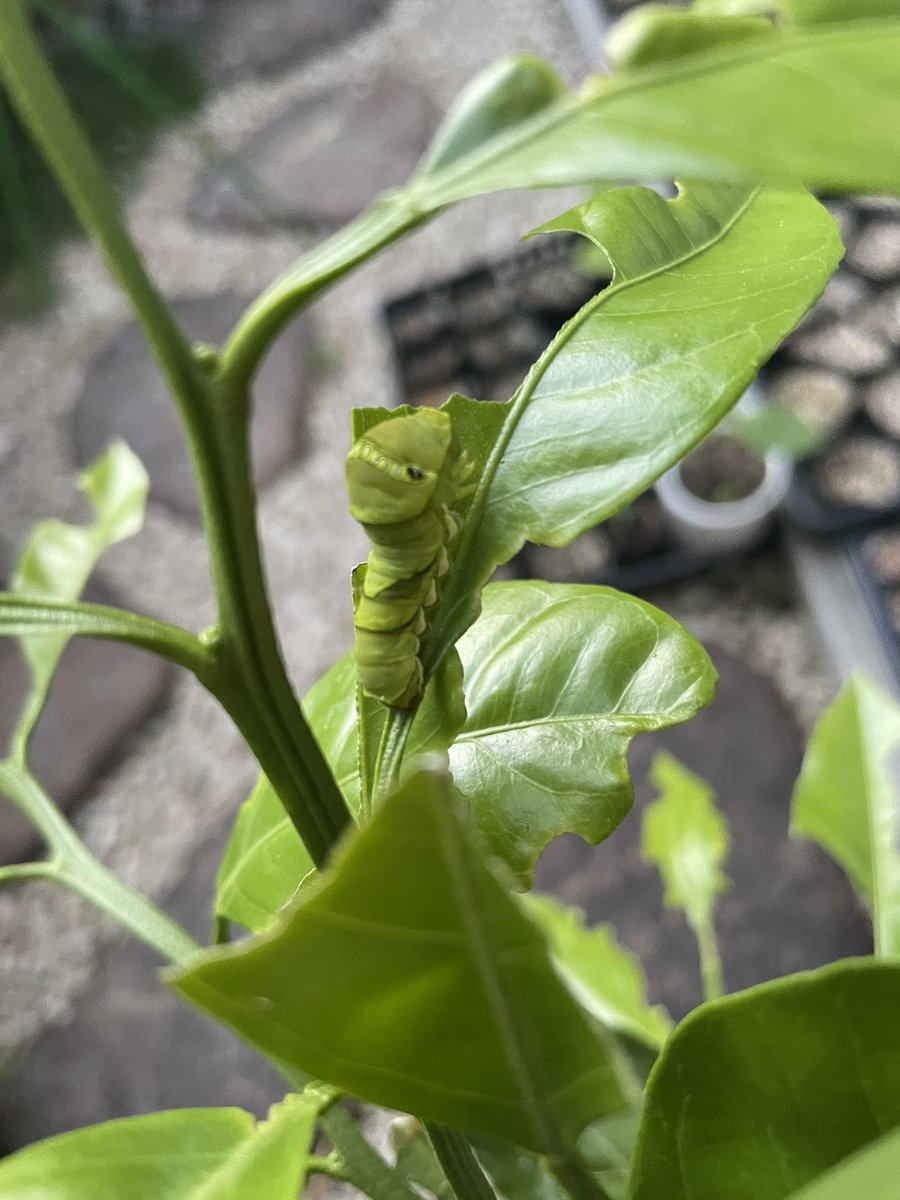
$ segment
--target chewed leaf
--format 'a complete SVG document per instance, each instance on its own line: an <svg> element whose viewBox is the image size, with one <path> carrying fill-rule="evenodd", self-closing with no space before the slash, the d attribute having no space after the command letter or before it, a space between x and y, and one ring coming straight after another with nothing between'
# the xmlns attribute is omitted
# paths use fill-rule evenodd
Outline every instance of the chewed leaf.
<svg viewBox="0 0 900 1200"><path fill-rule="evenodd" d="M349 835L342 851L313 887L304 890L264 936L200 955L169 978L177 990L268 1054L369 1101L447 1125L493 1133L545 1154L564 1155L587 1123L627 1107L614 1050L588 1020L554 970L541 933L483 863L462 818L448 777L424 772L411 778L376 811L370 823Z"/></svg>
<svg viewBox="0 0 900 1200"><path fill-rule="evenodd" d="M51 519L39 523L32 532L13 575L10 594L24 599L63 602L78 600L99 558L108 547L137 533L142 526L149 481L142 464L122 441L117 441L81 474L78 486L94 509L94 520L88 524L74 525ZM16 736L19 748L24 746L40 713L56 666L70 636L65 632L21 637L22 648L32 676L32 690Z"/></svg>

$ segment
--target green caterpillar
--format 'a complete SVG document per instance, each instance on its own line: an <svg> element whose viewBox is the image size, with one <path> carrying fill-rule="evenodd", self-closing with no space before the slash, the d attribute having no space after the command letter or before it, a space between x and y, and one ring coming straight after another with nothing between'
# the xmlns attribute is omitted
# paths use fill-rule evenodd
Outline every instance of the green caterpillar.
<svg viewBox="0 0 900 1200"><path fill-rule="evenodd" d="M353 444L345 463L351 515L362 524L372 545L355 602L355 661L359 683L364 692L395 708L412 708L422 696L423 672L419 654L421 638L427 627L426 610L437 601L437 582L448 569L447 546L458 530L448 508L460 493L459 485L468 468L453 432L449 414L435 409L421 409L410 415L385 420L371 428Z"/></svg>

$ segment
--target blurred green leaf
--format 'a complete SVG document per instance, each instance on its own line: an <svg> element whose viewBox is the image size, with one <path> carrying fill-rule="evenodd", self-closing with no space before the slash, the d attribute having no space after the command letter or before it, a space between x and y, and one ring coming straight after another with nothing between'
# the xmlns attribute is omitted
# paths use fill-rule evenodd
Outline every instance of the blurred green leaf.
<svg viewBox="0 0 900 1200"><path fill-rule="evenodd" d="M800 1191L792 1194L790 1200L896 1200L900 1173L900 1130L894 1130L878 1141L853 1155Z"/></svg>
<svg viewBox="0 0 900 1200"><path fill-rule="evenodd" d="M633 1036L657 1048L663 1044L672 1028L671 1020L662 1008L649 1006L646 995L646 979L639 960L619 944L611 928L607 926L585 927L583 914L579 910L565 907L546 895L525 897L526 910L546 934L554 959L564 978L584 1008L610 1029Z"/></svg>
<svg viewBox="0 0 900 1200"><path fill-rule="evenodd" d="M390 1137L395 1154L397 1169L407 1181L427 1190L438 1200L455 1200L455 1195L439 1162L422 1124L413 1117L400 1117L391 1122Z"/></svg>
<svg viewBox="0 0 900 1200"><path fill-rule="evenodd" d="M409 780L376 811L370 824L349 835L331 867L285 911L264 937L199 955L191 965L168 976L175 989L256 1046L293 1067L372 1102L415 1113L425 1121L493 1133L543 1153L566 1157L584 1126L627 1105L613 1049L590 1024L556 974L542 936L479 859L459 815L447 776L422 773Z"/></svg>
<svg viewBox="0 0 900 1200"><path fill-rule="evenodd" d="M844 869L872 911L877 953L892 958L900 957L900 821L898 817L897 769L900 744L900 705L886 692L861 676L853 678L820 717L810 740L792 800L791 834L816 840Z"/></svg>
<svg viewBox="0 0 900 1200"><path fill-rule="evenodd" d="M737 46L744 42L761 38L775 39L780 35L771 20L755 16L705 14L695 11L674 10L652 5L642 5L628 12L613 28L605 43L606 56L618 72L631 71L691 56Z"/></svg>
<svg viewBox="0 0 900 1200"><path fill-rule="evenodd" d="M566 89L559 75L541 59L525 54L502 57L483 71L460 93L434 137L415 178L427 177L476 152L497 137L509 132L562 97Z"/></svg>
<svg viewBox="0 0 900 1200"><path fill-rule="evenodd" d="M317 1107L296 1095L273 1107L267 1121L258 1124L251 1115L238 1109L182 1109L113 1121L41 1141L0 1161L0 1195L5 1200L156 1200L260 1200L295 1200L303 1185Z"/></svg>
<svg viewBox="0 0 900 1200"><path fill-rule="evenodd" d="M771 404L752 412L734 412L729 422L728 432L761 457L775 450L791 460L800 460L817 452L822 447L822 436L788 410Z"/></svg>
<svg viewBox="0 0 900 1200"><path fill-rule="evenodd" d="M676 1028L663 1050L648 1085L628 1195L635 1200L783 1200L900 1124L900 1028L896 1019L900 1000L900 966L867 959L845 962L764 985L700 1007ZM840 1194L848 1200L871 1200L867 1192L851 1190Z"/></svg>
<svg viewBox="0 0 900 1200"><path fill-rule="evenodd" d="M667 754L660 754L654 759L650 774L651 781L661 795L645 809L642 822L641 847L643 858L657 867L663 881L665 905L683 911L699 945L703 972L708 998L721 992L720 969L715 941L714 916L716 899L729 885L722 868L728 854L730 841L726 822L715 806L713 793L707 784Z"/></svg>
<svg viewBox="0 0 900 1200"><path fill-rule="evenodd" d="M10 592L17 597L30 600L70 603L78 599L99 558L108 547L137 533L142 526L149 481L142 464L122 441L116 441L79 476L78 486L93 507L94 519L90 524L72 525L53 519L40 522L32 532L12 577ZM21 638L21 644L32 677L32 690L16 734L17 750L21 755L41 711L58 661L70 637L68 632Z"/></svg>

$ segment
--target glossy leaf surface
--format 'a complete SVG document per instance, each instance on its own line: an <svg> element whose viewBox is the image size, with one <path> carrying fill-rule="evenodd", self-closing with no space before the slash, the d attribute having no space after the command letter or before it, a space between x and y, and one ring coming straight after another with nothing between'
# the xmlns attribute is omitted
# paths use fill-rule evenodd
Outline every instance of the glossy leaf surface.
<svg viewBox="0 0 900 1200"><path fill-rule="evenodd" d="M508 405L454 550L451 572L433 618L435 630L426 658L437 661L473 620L478 588L528 540L560 546L622 508L706 434L741 396L758 368L814 301L840 257L841 249L832 218L808 195L697 185L670 202L646 188L630 188L604 194L542 228L579 230L601 246L615 269L614 281L561 329Z"/></svg>
<svg viewBox="0 0 900 1200"><path fill-rule="evenodd" d="M232 920L254 932L261 932L275 914L289 901L314 865L269 781L261 774L253 791L241 807L218 873L214 904L216 915ZM356 684L355 667L351 655L346 655L318 680L303 701L304 712L354 815L360 811L360 791L355 698ZM450 655L428 686L412 727L402 778L413 772L423 753L447 750L466 713L460 702L461 667L455 655ZM372 739L375 744L383 728L383 707L373 700L369 707Z"/></svg>
<svg viewBox="0 0 900 1200"><path fill-rule="evenodd" d="M898 1179L900 1175L900 1130L894 1130L883 1138L843 1162L813 1183L792 1195L791 1200L894 1200L898 1193Z"/></svg>
<svg viewBox="0 0 900 1200"><path fill-rule="evenodd" d="M299 1097L291 1097L271 1110L268 1121L258 1124L250 1114L237 1109L183 1109L109 1122L42 1141L0 1161L0 1195L5 1200L144 1200L260 1200L295 1200L305 1180L307 1160L317 1109Z"/></svg>
<svg viewBox="0 0 900 1200"><path fill-rule="evenodd" d="M785 1200L841 1161L900 1124L900 1030L896 1017L900 1000L900 966L873 960L849 960L818 971L780 980L701 1007L679 1025L667 1043L649 1081L629 1193L631 1200Z"/></svg>
<svg viewBox="0 0 900 1200"><path fill-rule="evenodd" d="M631 736L687 720L712 699L717 675L705 652L677 622L640 600L612 590L588 586L517 582L491 585L485 590L483 614L460 642L468 710L464 727L449 752L455 783L471 802L475 824L484 843L527 884L540 851L557 834L571 830L594 842L608 836L629 809L633 797L625 756ZM270 789L257 790L242 810L220 874L219 911L258 932L289 899L310 865L295 831ZM303 704L307 717L352 806L358 799L354 714L355 682L351 658L347 655L318 682ZM448 725L440 672L430 686L413 725L405 761L407 772L424 751L445 750L457 727L455 716Z"/></svg>
<svg viewBox="0 0 900 1200"><path fill-rule="evenodd" d="M482 614L458 645L464 665L467 720L449 755L456 785L471 802L474 822L489 852L504 860L526 885L541 851L558 833L575 832L593 844L608 837L628 811L634 798L625 755L632 736L685 721L712 700L717 675L704 650L676 621L636 598L602 587L535 582L505 582L484 589Z"/></svg>
<svg viewBox="0 0 900 1200"><path fill-rule="evenodd" d="M242 945L207 952L170 979L178 991L270 1055L374 1103L400 1109L441 1124L489 1132L542 1152L565 1154L585 1124L624 1107L625 1099L609 1050L555 973L541 934L481 862L459 815L448 778L424 773L412 778L380 807L369 824L348 838L333 867L302 893L266 935Z"/></svg>
<svg viewBox="0 0 900 1200"><path fill-rule="evenodd" d="M868 680L858 677L851 680L820 718L810 740L792 801L791 833L796 836L807 837L819 843L843 867L872 911L877 952L893 958L900 956L900 835L896 767L900 750L900 707L890 695Z"/></svg>
<svg viewBox="0 0 900 1200"><path fill-rule="evenodd" d="M525 898L526 911L546 933L554 959L573 992L586 1010L611 1029L628 1034L657 1047L662 1046L673 1025L664 1010L650 1005L646 995L646 980L639 960L619 944L612 930L607 926L586 927L580 910L564 907L550 897L533 895Z"/></svg>

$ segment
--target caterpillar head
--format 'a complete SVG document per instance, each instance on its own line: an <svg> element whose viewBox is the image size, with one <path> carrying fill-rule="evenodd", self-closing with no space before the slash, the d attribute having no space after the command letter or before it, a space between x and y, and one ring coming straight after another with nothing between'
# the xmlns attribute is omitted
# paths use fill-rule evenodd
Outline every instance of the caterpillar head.
<svg viewBox="0 0 900 1200"><path fill-rule="evenodd" d="M452 442L451 420L446 413L435 409L422 409L412 414L384 421L374 426L355 442L346 460L346 475L351 515L363 524L386 525L400 523L420 515L430 506L438 488Z"/></svg>

